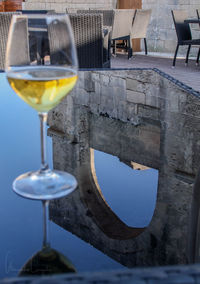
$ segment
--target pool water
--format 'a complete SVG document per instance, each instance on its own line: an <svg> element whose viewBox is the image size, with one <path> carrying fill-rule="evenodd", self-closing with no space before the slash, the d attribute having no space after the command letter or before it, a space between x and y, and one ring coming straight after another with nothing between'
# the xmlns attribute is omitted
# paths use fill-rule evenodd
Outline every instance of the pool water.
<svg viewBox="0 0 200 284"><path fill-rule="evenodd" d="M42 243L42 206L40 201L26 200L16 195L12 190L12 183L15 178L22 173L39 168L40 164L39 120L36 112L23 102L12 90L8 85L4 74L1 74L0 85L2 101L0 107L0 114L1 144L0 151L1 187L0 210L0 227L1 233L0 252L0 278L11 277L16 276L23 265L34 253L41 249ZM149 169L140 171L131 169L130 167L121 162L115 157L99 151L95 151L95 165L97 178L105 199L114 212L129 226L137 226L142 227L148 225L151 219L155 205L158 177L158 172L153 169ZM113 260L89 244L55 224L51 221L50 228L50 232L51 246L68 257L74 265L78 271L92 271L112 269L123 267L121 264ZM48 137L48 158L50 166L52 167L52 160L51 162L52 151L51 138ZM130 186L124 188L125 181ZM148 192L146 187L148 183Z"/></svg>

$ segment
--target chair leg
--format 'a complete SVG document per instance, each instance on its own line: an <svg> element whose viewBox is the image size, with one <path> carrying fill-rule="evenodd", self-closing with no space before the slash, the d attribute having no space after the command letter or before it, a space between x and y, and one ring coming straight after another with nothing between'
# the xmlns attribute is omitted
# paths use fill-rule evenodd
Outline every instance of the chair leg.
<svg viewBox="0 0 200 284"><path fill-rule="evenodd" d="M179 45L178 43L175 51L173 62L173 65L171 66L175 67L176 60L177 52L178 54Z"/></svg>
<svg viewBox="0 0 200 284"><path fill-rule="evenodd" d="M185 62L186 66L188 63L188 59L190 51L191 45L189 45L188 48Z"/></svg>
<svg viewBox="0 0 200 284"><path fill-rule="evenodd" d="M132 46L130 41L131 41L130 37L127 41L128 41L128 58L129 60L132 56Z"/></svg>
<svg viewBox="0 0 200 284"><path fill-rule="evenodd" d="M147 53L147 42L145 37L144 40L145 53L147 56L148 51Z"/></svg>
<svg viewBox="0 0 200 284"><path fill-rule="evenodd" d="M116 40L113 40L113 55L116 56Z"/></svg>
<svg viewBox="0 0 200 284"><path fill-rule="evenodd" d="M200 64L199 63L200 51L200 47L199 49L196 61L196 65Z"/></svg>

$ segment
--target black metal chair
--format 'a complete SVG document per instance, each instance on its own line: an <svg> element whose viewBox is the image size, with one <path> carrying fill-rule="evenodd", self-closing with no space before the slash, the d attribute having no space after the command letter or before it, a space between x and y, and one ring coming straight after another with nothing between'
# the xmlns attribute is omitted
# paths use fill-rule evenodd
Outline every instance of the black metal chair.
<svg viewBox="0 0 200 284"><path fill-rule="evenodd" d="M198 52L197 59L197 65L199 63L200 51L200 47ZM197 10L196 8L197 17L200 21L200 13L198 9ZM200 28L200 24L199 22L199 26Z"/></svg>
<svg viewBox="0 0 200 284"><path fill-rule="evenodd" d="M176 62L176 58L180 44L182 46L188 46L185 62L186 64L188 63L188 59L191 47L192 46L200 46L200 39L192 39L192 36L190 27L189 23L185 23L184 21L188 18L187 13L185 10L172 10L172 16L174 23L175 28L177 36L177 44L174 56L173 63L173 67L174 67ZM198 53L196 62L198 63L199 61L199 55Z"/></svg>
<svg viewBox="0 0 200 284"><path fill-rule="evenodd" d="M198 9L196 9L197 17L199 20L200 18L200 13ZM199 25L200 27L200 24Z"/></svg>

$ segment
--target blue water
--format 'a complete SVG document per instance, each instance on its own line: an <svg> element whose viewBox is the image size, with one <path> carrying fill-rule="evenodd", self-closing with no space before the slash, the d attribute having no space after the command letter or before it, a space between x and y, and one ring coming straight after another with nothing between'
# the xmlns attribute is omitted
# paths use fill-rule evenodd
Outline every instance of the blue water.
<svg viewBox="0 0 200 284"><path fill-rule="evenodd" d="M41 249L42 241L42 207L40 201L35 201L24 199L16 195L12 190L12 181L20 174L32 170L38 169L40 165L39 119L36 112L27 105L12 91L7 82L4 74L0 74L0 81L1 100L0 109L0 127L1 131L0 148L0 169L1 179L0 212L0 278L11 277L16 276L19 270L27 260L37 251ZM89 271L120 268L122 265L111 259L90 245L84 242L75 236L59 227L55 223L50 223L50 237L52 247L60 251L70 259L78 271ZM125 180L115 180L118 169L118 165L109 157L101 153L95 153L95 157L96 165L104 164L103 171L99 166L97 172L100 184L103 183L104 189L103 193L111 204L113 209L125 222L133 224L137 224L137 220L136 216L139 212L139 222L149 222L149 218L142 219L142 211L133 200L129 202L131 206L126 208L130 216L135 216L134 223L132 219L126 219L127 212L122 212L122 203L117 201L117 198L111 198L113 193L109 193L109 188L114 186L117 191L116 197L120 195L121 189L126 190L124 197L123 204L127 203L126 196L134 189L125 187ZM48 138L48 154L49 163L52 167L51 155L52 157L51 144L51 139ZM156 191L150 188L148 193L145 197L145 202L153 202L151 196L151 190ZM110 170L113 167L115 173L112 179L107 176L107 166ZM158 177L148 177L152 182L152 187L157 184L153 180ZM130 175L129 173L125 179L129 183ZM135 191L139 180L136 184L133 180ZM117 182L122 184L116 189ZM140 199L143 200L145 196L140 195ZM142 193L146 190L142 188ZM117 211L119 206L121 211ZM113 185L110 181L115 182Z"/></svg>

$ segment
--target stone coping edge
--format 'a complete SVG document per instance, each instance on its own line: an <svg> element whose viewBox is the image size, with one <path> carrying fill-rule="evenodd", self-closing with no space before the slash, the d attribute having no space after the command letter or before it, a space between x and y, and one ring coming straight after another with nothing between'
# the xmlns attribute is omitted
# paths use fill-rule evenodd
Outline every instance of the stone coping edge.
<svg viewBox="0 0 200 284"><path fill-rule="evenodd" d="M179 265L159 267L137 268L117 270L97 272L88 272L73 274L67 274L47 276L21 277L12 278L8 278L0 280L0 283L19 283L23 284L28 283L36 284L43 283L63 283L84 284L88 283L93 284L107 284L111 283L132 284L179 284L194 284L200 283L200 264L191 264L189 265Z"/></svg>
<svg viewBox="0 0 200 284"><path fill-rule="evenodd" d="M139 71L145 70L149 71L153 70L154 71L163 77L167 79L171 82L175 84L184 90L188 92L196 97L200 99L200 92L195 90L191 87L178 80L170 75L164 72L157 68L108 68L81 68L83 69L79 69L79 71L115 71L124 70L122 71L141 70Z"/></svg>

